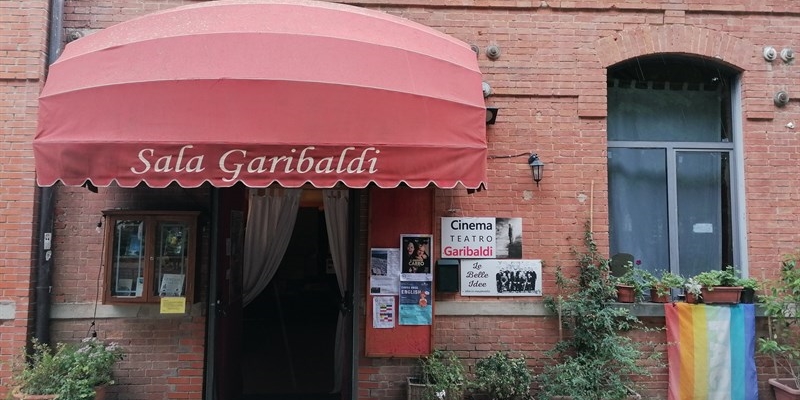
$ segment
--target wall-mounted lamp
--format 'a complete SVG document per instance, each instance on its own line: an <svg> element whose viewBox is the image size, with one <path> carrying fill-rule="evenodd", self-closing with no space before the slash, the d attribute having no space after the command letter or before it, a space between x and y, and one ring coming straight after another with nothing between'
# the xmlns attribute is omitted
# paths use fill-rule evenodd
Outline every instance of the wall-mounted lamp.
<svg viewBox="0 0 800 400"><path fill-rule="evenodd" d="M533 153L532 152L528 160L528 163L531 168L533 176L533 179L538 188L539 183L542 179L542 172L545 164L540 160L537 154Z"/></svg>
<svg viewBox="0 0 800 400"><path fill-rule="evenodd" d="M486 125L495 124L496 119L499 109L495 107L487 107L486 110Z"/></svg>

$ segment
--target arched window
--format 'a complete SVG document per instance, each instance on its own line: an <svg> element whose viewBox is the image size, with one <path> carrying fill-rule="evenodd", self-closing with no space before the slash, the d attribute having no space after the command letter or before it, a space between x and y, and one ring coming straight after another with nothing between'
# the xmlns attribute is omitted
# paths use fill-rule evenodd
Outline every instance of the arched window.
<svg viewBox="0 0 800 400"><path fill-rule="evenodd" d="M632 59L608 69L608 154L610 254L629 254L641 262L640 267L653 272L668 270L689 277L703 271L723 268L729 265L742 271L745 255L739 228L743 223L743 200L741 184L741 139L738 79L737 71L713 61L676 55L657 55Z"/></svg>

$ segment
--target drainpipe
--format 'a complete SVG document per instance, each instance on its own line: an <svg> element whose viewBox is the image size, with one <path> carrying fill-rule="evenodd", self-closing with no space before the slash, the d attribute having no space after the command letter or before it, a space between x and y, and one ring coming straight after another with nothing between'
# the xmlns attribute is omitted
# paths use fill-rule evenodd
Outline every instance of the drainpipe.
<svg viewBox="0 0 800 400"><path fill-rule="evenodd" d="M39 206L37 210L38 215L37 250L36 261L37 265L35 279L36 284L35 291L35 299L36 303L34 335L36 339L43 343L50 343L50 314L53 259L52 255L53 247L53 237L55 198L55 187L37 187ZM45 76L50 65L57 59L60 54L63 35L63 20L64 0L51 0L49 10L47 67L45 71Z"/></svg>

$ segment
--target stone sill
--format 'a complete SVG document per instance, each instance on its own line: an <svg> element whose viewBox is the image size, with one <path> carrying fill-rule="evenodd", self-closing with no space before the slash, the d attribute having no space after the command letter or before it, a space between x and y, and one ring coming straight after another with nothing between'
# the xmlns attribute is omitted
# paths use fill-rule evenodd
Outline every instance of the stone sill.
<svg viewBox="0 0 800 400"><path fill-rule="evenodd" d="M436 316L518 316L541 317L552 315L545 308L543 302L515 302L493 301L436 301L434 307L434 312ZM619 306L630 309L632 313L638 317L664 317L664 304L660 303L650 303L646 302L637 304L623 303L614 303ZM757 307L756 316L763 316L763 310Z"/></svg>

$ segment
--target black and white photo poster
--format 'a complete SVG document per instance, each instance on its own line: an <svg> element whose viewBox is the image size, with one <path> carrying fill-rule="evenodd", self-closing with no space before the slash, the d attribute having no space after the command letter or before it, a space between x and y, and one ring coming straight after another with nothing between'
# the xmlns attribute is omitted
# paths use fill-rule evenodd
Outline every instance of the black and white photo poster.
<svg viewBox="0 0 800 400"><path fill-rule="evenodd" d="M460 292L462 296L542 296L541 272L542 266L541 260L512 260L490 259L471 260L467 259L460 262L461 283Z"/></svg>

